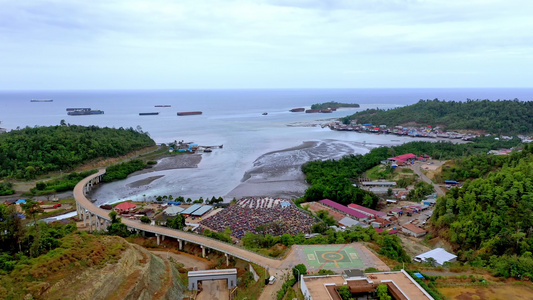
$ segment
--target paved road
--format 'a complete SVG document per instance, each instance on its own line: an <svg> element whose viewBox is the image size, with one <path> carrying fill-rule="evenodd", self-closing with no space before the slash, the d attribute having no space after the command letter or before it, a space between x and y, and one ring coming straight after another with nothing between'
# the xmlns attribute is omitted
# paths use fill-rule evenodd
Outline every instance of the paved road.
<svg viewBox="0 0 533 300"><path fill-rule="evenodd" d="M152 233L182 240L205 246L208 248L216 250L247 261L253 262L264 267L274 269L278 269L283 266L283 261L269 258L236 246L212 239L196 234L180 231L165 227L155 226L148 225L140 222L122 218L122 222L129 227ZM74 188L74 197L79 205L104 219L109 220L109 211L97 207L90 201L86 197L83 191L86 184L92 179L105 173L105 169L100 169L98 172L80 181Z"/></svg>
<svg viewBox="0 0 533 300"><path fill-rule="evenodd" d="M413 171L425 182L433 185L434 188L437 193L438 196L443 196L446 194L445 193L439 185L435 183L431 180L421 171L421 166L424 164L421 162L415 162L415 164L413 166Z"/></svg>

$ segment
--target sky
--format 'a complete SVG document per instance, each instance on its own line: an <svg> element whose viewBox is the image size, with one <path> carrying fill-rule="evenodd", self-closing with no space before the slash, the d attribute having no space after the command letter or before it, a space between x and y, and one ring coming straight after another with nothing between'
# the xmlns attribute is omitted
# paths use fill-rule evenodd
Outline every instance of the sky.
<svg viewBox="0 0 533 300"><path fill-rule="evenodd" d="M203 0L102 0L80 1L0 0L0 90L85 89L184 89L267 88L396 88L533 87L533 1L521 0L250 0L207 1Z"/></svg>

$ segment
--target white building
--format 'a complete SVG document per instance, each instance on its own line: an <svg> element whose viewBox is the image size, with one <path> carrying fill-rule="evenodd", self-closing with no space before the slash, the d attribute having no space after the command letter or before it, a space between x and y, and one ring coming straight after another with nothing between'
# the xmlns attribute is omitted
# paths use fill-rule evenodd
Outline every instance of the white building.
<svg viewBox="0 0 533 300"><path fill-rule="evenodd" d="M441 266L446 262L455 262L457 257L457 256L453 254L448 252L442 248L436 248L434 249L429 251L421 254L415 257L414 260L418 262L426 262L430 258L434 260L434 264L437 266Z"/></svg>

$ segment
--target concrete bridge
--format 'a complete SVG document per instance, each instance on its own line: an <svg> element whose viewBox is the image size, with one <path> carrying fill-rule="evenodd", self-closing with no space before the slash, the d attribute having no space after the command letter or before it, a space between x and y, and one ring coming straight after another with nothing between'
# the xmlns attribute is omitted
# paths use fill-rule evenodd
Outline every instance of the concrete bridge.
<svg viewBox="0 0 533 300"><path fill-rule="evenodd" d="M252 262L266 268L281 269L283 261L270 258L231 244L209 238L196 234L177 230L165 227L149 225L136 221L122 218L122 222L131 230L143 233L148 232L156 235L158 245L164 238L171 238L176 239L179 243L179 249L182 250L185 242L196 244L201 246L203 258L210 249L223 253L226 257L227 264L229 264L229 256L235 257L245 261ZM86 195L101 182L102 178L107 170L101 168L98 172L87 177L80 181L74 188L74 196L76 203L78 216L83 220L84 225L88 226L90 231L97 230L95 231L104 230L110 225L111 220L109 216L110 211L102 209L96 206L88 199Z"/></svg>

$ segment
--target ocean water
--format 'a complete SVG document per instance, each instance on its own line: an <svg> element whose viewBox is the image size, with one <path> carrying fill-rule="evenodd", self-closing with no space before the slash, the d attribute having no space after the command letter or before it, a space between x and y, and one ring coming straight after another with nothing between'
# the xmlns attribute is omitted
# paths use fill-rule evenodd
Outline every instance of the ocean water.
<svg viewBox="0 0 533 300"><path fill-rule="evenodd" d="M468 99L517 99L529 101L533 99L533 89L335 89L295 90L197 90L59 91L0 91L0 126L9 129L37 126L58 125L62 119L69 124L132 128L140 127L158 143L184 140L202 145L224 145L224 149L216 149L211 153L204 153L199 167L192 169L170 170L136 176L123 181L102 186L93 197L98 199L97 203L109 203L129 199L150 199L158 195L169 195L195 198L227 195L246 179L245 175L264 166L274 166L281 161L297 166L306 160L333 158L352 153L365 153L375 146L402 143L413 139L379 135L373 135L331 131L327 128L304 126L321 120L343 117L368 108L392 108L414 103L421 99L439 99L462 101ZM328 101L360 103L361 109L341 109L330 114L290 113L289 109L297 107L308 107L312 104ZM105 111L104 115L78 116L68 116L65 110L69 107L88 107ZM127 184L153 175L166 175L143 188L135 189L128 188ZM320 151L303 151L275 152L285 149L298 146L307 141L314 141ZM203 115L191 116L176 116L177 111L203 111ZM43 99L48 98L55 100L50 103L31 103L32 98ZM139 116L139 112L160 112L158 116ZM153 107L160 104L169 104L170 108ZM261 178L260 172L252 173ZM263 155L272 152L276 154Z"/></svg>

